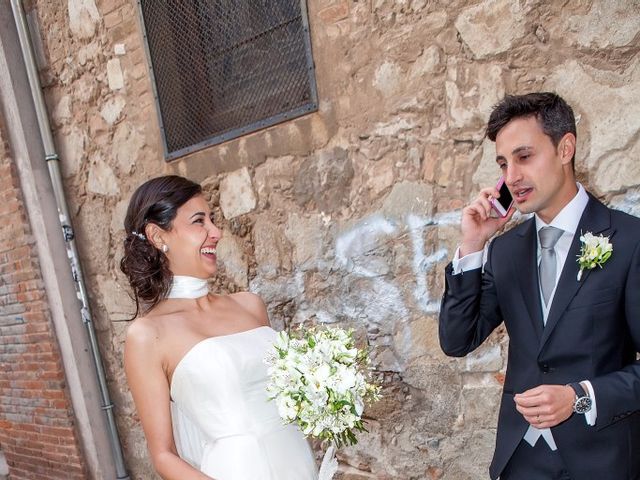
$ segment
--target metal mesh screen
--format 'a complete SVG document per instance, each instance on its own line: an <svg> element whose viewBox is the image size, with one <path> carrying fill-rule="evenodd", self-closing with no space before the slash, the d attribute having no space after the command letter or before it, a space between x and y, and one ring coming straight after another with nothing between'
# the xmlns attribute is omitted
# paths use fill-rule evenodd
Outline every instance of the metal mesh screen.
<svg viewBox="0 0 640 480"><path fill-rule="evenodd" d="M305 0L139 0L163 136L168 159L254 131L317 109L317 98Z"/></svg>

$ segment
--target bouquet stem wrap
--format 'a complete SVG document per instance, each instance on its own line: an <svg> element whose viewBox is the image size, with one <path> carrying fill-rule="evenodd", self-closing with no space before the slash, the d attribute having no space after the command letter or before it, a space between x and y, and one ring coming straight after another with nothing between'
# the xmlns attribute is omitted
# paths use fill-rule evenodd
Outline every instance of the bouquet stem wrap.
<svg viewBox="0 0 640 480"><path fill-rule="evenodd" d="M332 445L330 445L324 455L319 472L319 476L318 480L332 480L338 468L338 462L335 456L335 447Z"/></svg>

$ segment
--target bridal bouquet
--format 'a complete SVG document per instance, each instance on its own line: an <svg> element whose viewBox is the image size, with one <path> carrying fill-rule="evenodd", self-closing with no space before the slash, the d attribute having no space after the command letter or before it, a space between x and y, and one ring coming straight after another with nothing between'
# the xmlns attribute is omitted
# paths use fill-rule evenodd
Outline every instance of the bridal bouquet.
<svg viewBox="0 0 640 480"><path fill-rule="evenodd" d="M313 327L309 329L302 329L291 335L286 332L280 332L272 350L265 360L270 378L267 389L270 398L276 402L281 417L288 423L296 422L304 434L332 442L337 447L357 444L355 432L366 431L362 417L365 404L377 401L380 397L380 387L372 381L367 368L370 362L366 350L356 348L352 330L337 328L320 329Z"/></svg>

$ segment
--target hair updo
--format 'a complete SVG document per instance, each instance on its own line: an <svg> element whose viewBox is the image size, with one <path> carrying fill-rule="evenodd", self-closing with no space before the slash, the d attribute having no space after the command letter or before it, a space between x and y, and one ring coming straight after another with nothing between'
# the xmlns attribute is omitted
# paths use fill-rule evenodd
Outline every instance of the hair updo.
<svg viewBox="0 0 640 480"><path fill-rule="evenodd" d="M155 247L145 235L145 227L152 223L165 230L170 230L178 209L192 198L202 193L202 189L200 185L180 176L171 175L152 179L139 186L132 196L127 211L124 224L126 235L124 243L124 255L120 262L120 269L128 278L136 303L136 312L134 318L142 311L147 312L167 296L172 281L173 275L169 268L168 260L165 254Z"/></svg>

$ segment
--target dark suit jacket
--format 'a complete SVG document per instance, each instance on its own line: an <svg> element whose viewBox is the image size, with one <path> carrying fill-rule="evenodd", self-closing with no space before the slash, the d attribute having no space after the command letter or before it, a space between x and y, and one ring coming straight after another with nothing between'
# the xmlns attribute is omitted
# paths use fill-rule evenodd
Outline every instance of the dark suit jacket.
<svg viewBox="0 0 640 480"><path fill-rule="evenodd" d="M490 244L485 268L452 275L452 265L447 266L446 284L439 321L439 334L442 350L449 356L464 356L479 346L497 326L504 322L510 338L507 370L499 414L495 452L490 469L491 479L498 478L529 426L515 407L513 395L542 384L564 384L585 380L591 380L597 401L597 420L595 426L587 426L583 415L575 414L552 430L558 449L573 479L640 480L640 362L636 359L640 346L640 219L608 208L590 195L563 268L545 327L538 285L536 219L530 219L498 237ZM580 233L609 236L613 249L612 255L603 267L584 271L581 281L577 281Z"/></svg>

